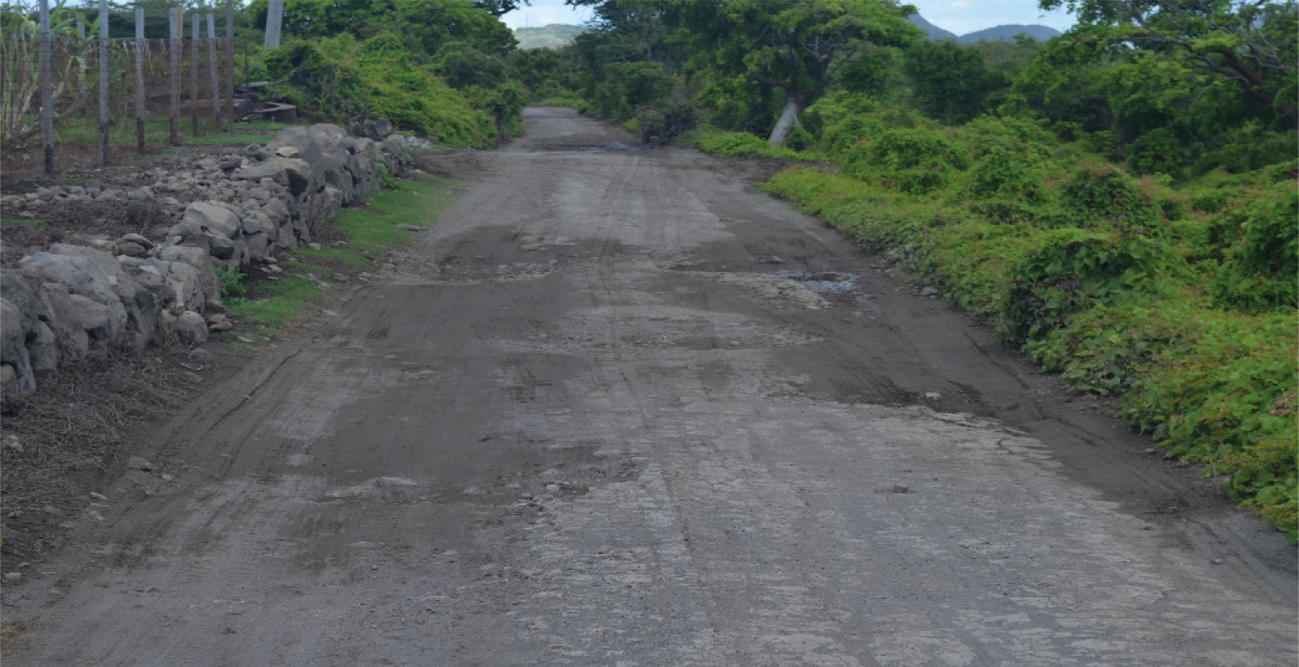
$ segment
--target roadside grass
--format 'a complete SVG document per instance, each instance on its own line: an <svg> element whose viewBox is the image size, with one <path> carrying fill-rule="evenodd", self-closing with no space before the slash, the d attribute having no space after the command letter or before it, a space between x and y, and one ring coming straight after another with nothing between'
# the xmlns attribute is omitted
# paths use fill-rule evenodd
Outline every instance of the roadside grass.
<svg viewBox="0 0 1299 667"><path fill-rule="evenodd" d="M44 224L41 220L29 219L4 218L0 218L0 225L22 225L30 227L40 227Z"/></svg>
<svg viewBox="0 0 1299 667"><path fill-rule="evenodd" d="M0 651L6 651L30 648L31 644L30 632L35 629L37 623L33 621L5 621L0 623Z"/></svg>
<svg viewBox="0 0 1299 667"><path fill-rule="evenodd" d="M321 249L299 248L278 264L284 274L228 287L226 300L227 310L234 317L253 328L246 337L252 342L276 338L314 312L322 301L337 289L332 283L332 276L341 269L354 274L374 269L378 263L376 257L408 245L416 233L399 225L427 228L434 225L454 200L454 194L439 184L450 182L441 179L397 181L397 187L372 193L364 208L352 208L341 210L330 226L335 233L343 237L343 245ZM243 341L238 353L255 354L258 348L248 342Z"/></svg>

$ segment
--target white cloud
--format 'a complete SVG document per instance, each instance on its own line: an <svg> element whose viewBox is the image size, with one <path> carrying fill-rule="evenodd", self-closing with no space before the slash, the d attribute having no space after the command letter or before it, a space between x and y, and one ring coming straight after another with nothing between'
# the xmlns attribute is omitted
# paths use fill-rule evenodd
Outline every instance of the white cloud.
<svg viewBox="0 0 1299 667"><path fill-rule="evenodd" d="M563 24L580 25L592 17L592 10L588 7L573 7L565 5L563 0L532 0L531 6L524 6L501 17L504 22L511 28L529 27L541 27L551 24Z"/></svg>

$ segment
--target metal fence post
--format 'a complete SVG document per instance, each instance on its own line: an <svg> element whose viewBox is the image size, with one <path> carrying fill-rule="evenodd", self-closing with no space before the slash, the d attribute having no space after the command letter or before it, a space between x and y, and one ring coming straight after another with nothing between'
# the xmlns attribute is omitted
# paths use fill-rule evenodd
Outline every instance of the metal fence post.
<svg viewBox="0 0 1299 667"><path fill-rule="evenodd" d="M99 136L101 159L101 164L106 167L110 162L109 135L109 122L110 118L108 93L109 89L109 48L109 25L107 0L99 0L99 42L98 46L99 60Z"/></svg>
<svg viewBox="0 0 1299 667"><path fill-rule="evenodd" d="M170 143L175 146L181 145L179 125L180 87L181 40L183 31L183 21L182 8L178 5L170 8L170 51L169 58L171 66L170 95Z"/></svg>
<svg viewBox="0 0 1299 667"><path fill-rule="evenodd" d="M200 15L196 13L191 16L191 24L190 95L190 106L192 133L195 137L199 136L199 75L200 53Z"/></svg>
<svg viewBox="0 0 1299 667"><path fill-rule="evenodd" d="M210 13L205 15L208 31L208 53L212 95L211 104L214 127L214 131L219 130L222 125L221 121L220 102L221 92L217 46L217 38L214 15Z"/></svg>
<svg viewBox="0 0 1299 667"><path fill-rule="evenodd" d="M49 5L49 0L39 0L39 20L41 63L41 118L44 153L44 170L47 175L55 174L55 162L53 117L51 43Z"/></svg>
<svg viewBox="0 0 1299 667"><path fill-rule="evenodd" d="M226 91L228 103L228 122L236 121L236 110L234 98L235 80L234 22L233 5L233 0L226 0L225 6L226 10L226 36L225 53Z"/></svg>
<svg viewBox="0 0 1299 667"><path fill-rule="evenodd" d="M135 41L136 127L137 151L141 154L146 153L146 134L145 129L146 113L146 99L147 93L144 75L144 59L147 47L145 36L144 7L137 7L135 11Z"/></svg>

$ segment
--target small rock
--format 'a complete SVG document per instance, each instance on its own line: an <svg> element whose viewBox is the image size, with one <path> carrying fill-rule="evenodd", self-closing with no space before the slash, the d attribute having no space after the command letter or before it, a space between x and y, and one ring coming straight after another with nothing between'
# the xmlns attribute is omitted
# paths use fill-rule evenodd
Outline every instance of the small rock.
<svg viewBox="0 0 1299 667"><path fill-rule="evenodd" d="M408 224L400 224L396 226L400 230L406 231L417 232L423 230L420 227Z"/></svg>
<svg viewBox="0 0 1299 667"><path fill-rule="evenodd" d="M233 330L234 326L230 321L223 321L221 322L215 322L208 325L209 332L221 332Z"/></svg>
<svg viewBox="0 0 1299 667"><path fill-rule="evenodd" d="M1211 560L1211 563L1215 565L1220 565L1224 564L1224 560L1216 558Z"/></svg>
<svg viewBox="0 0 1299 667"><path fill-rule="evenodd" d="M188 356L189 358L201 361L208 361L215 355L205 348L196 348L189 351Z"/></svg>
<svg viewBox="0 0 1299 667"><path fill-rule="evenodd" d="M4 437L4 441L3 448L6 450L12 451L16 453L22 453L24 450L23 446L16 436L11 434Z"/></svg>
<svg viewBox="0 0 1299 667"><path fill-rule="evenodd" d="M131 456L127 462L127 467L131 469L146 471L151 471L155 469L154 465L150 461L138 456Z"/></svg>
<svg viewBox="0 0 1299 667"><path fill-rule="evenodd" d="M17 582L22 580L22 574L19 572L9 572L4 574L4 580L8 582Z"/></svg>
<svg viewBox="0 0 1299 667"><path fill-rule="evenodd" d="M938 290L932 287L927 286L920 291L920 295L926 297L930 297L934 296L938 294Z"/></svg>
<svg viewBox="0 0 1299 667"><path fill-rule="evenodd" d="M110 500L104 495L93 491L88 494L94 499L105 501Z"/></svg>
<svg viewBox="0 0 1299 667"><path fill-rule="evenodd" d="M1144 453L1150 455L1158 454L1159 452L1160 451L1154 448L1148 448L1144 450Z"/></svg>
<svg viewBox="0 0 1299 667"><path fill-rule="evenodd" d="M312 250L321 250L322 248L321 244L314 242L307 244L307 247Z"/></svg>
<svg viewBox="0 0 1299 667"><path fill-rule="evenodd" d="M931 391L924 394L924 398L928 400L940 400L942 396L939 392Z"/></svg>

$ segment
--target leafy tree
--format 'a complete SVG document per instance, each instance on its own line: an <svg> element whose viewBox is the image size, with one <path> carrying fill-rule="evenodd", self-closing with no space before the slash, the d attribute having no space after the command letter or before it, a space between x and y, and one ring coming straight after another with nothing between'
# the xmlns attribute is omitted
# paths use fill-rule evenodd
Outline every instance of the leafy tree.
<svg viewBox="0 0 1299 667"><path fill-rule="evenodd" d="M1299 124L1299 45L1299 15L1295 0L1272 1L1266 0L1038 0L1043 10L1065 8L1076 14L1081 27L1070 32L1071 39L1095 40L1151 53L1177 61L1204 74L1199 84L1204 89L1218 81L1231 82L1240 93L1260 104L1272 114L1293 127Z"/></svg>
<svg viewBox="0 0 1299 667"><path fill-rule="evenodd" d="M669 20L682 30L682 36L694 48L693 69L710 78L714 86L738 90L753 82L784 95L783 109L770 134L769 141L778 147L798 121L799 114L835 84L846 69L853 65L888 62L879 51L910 45L921 37L922 31L904 19L910 7L900 7L892 0L665 0ZM855 80L870 72L857 70Z"/></svg>
<svg viewBox="0 0 1299 667"><path fill-rule="evenodd" d="M521 7L530 5L530 0L474 0L474 5L478 8L483 10L494 16L498 17L504 14L517 9Z"/></svg>
<svg viewBox="0 0 1299 667"><path fill-rule="evenodd" d="M465 42L485 53L504 55L514 48L516 43L511 31L498 18L469 0L294 0L284 5L283 29L286 37L323 38L349 33L361 40L384 32L399 35L409 44L428 55L437 53L443 46L455 41ZM247 9L255 25L264 28L267 14L267 0L252 0Z"/></svg>
<svg viewBox="0 0 1299 667"><path fill-rule="evenodd" d="M983 111L989 96L1010 84L1008 79L987 69L981 52L955 43L944 41L922 41L905 50L904 69L912 82L915 96L922 110L931 116L949 122L961 122L969 120Z"/></svg>

